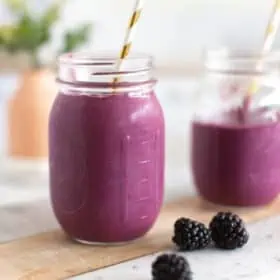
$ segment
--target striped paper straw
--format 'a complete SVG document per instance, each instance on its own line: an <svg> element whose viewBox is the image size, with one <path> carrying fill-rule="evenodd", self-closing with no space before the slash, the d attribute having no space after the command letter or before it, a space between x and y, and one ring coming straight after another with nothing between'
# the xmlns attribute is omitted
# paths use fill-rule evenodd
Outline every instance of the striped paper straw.
<svg viewBox="0 0 280 280"><path fill-rule="evenodd" d="M121 65L123 61L129 54L133 40L135 36L136 31L138 24L139 19L141 15L145 0L136 0L132 15L129 21L129 22L124 42L118 60L116 69L119 71L121 67ZM115 79L114 77L114 83L118 81L120 79L116 77Z"/></svg>
<svg viewBox="0 0 280 280"><path fill-rule="evenodd" d="M275 40L275 38L280 22L280 0L276 0L275 2L273 11L271 16L266 30L265 35L262 51L263 54L268 52L270 51ZM254 79L250 85L248 92L248 96L253 94L257 91L258 87L256 79L255 81ZM262 60L261 60L256 64L256 69L260 71L262 66Z"/></svg>

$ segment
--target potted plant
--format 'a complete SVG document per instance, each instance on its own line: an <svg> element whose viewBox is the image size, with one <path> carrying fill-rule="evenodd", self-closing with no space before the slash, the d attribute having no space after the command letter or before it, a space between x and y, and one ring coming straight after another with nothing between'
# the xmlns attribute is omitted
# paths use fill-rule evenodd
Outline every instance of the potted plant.
<svg viewBox="0 0 280 280"><path fill-rule="evenodd" d="M33 15L27 5L26 0L4 0L8 8L15 17L16 21L13 25L0 26L0 50L4 51L12 56L19 53L23 53L27 55L29 59L29 67L20 76L18 87L15 93L8 102L8 154L13 157L35 157L39 158L48 156L47 134L48 117L51 106L57 91L55 80L55 71L51 64L45 64L40 58L40 50L44 46L51 40L51 32L54 25L60 19L60 13L65 1L56 1L48 7L40 17ZM85 24L73 30L65 30L62 40L62 48L53 56L56 57L61 53L73 51L86 42L91 30L91 24Z"/></svg>

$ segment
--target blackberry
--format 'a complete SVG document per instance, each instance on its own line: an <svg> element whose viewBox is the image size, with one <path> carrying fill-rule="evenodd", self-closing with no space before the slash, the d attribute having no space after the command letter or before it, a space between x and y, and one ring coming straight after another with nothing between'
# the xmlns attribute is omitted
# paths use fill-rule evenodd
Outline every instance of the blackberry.
<svg viewBox="0 0 280 280"><path fill-rule="evenodd" d="M211 236L209 231L204 224L198 222L190 219L184 218L180 218L175 222L174 227L174 235L172 239L172 240L178 247L181 251L192 251L198 249L202 249L208 246L211 240Z"/></svg>
<svg viewBox="0 0 280 280"><path fill-rule="evenodd" d="M152 265L152 274L153 280L192 280L192 274L189 263L188 262L184 257L174 254L163 254L159 256L158 256Z"/></svg>
<svg viewBox="0 0 280 280"><path fill-rule="evenodd" d="M237 215L233 213L229 212L220 212L215 216L214 216L211 222L209 227L211 232L212 239L217 247L230 250L243 247L247 243L249 239L249 235L241 218Z"/></svg>

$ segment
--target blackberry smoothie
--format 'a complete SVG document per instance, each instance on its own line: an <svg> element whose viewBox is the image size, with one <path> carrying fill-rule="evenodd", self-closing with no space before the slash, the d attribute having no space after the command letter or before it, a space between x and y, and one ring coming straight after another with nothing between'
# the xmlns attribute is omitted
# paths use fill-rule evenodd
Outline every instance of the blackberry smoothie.
<svg viewBox="0 0 280 280"><path fill-rule="evenodd" d="M74 83L71 90L65 90L59 93L53 105L49 123L50 171L51 199L55 215L61 226L68 235L74 239L86 243L115 243L129 241L140 237L147 233L154 223L161 208L163 197L164 171L164 121L162 109L153 90L154 82L144 89L140 82L132 93L127 84L122 87L126 92L115 92L103 93L106 84L86 84L88 91L81 91L81 84L76 91ZM89 92L93 87L99 94Z"/></svg>
<svg viewBox="0 0 280 280"><path fill-rule="evenodd" d="M280 120L274 121L264 121L251 119L245 123L241 124L229 117L224 121L224 116L221 116L219 122L203 121L204 122L194 121L192 124L192 166L194 182L198 191L205 199L215 203L227 205L248 206L264 205L272 201L278 196L280 189Z"/></svg>

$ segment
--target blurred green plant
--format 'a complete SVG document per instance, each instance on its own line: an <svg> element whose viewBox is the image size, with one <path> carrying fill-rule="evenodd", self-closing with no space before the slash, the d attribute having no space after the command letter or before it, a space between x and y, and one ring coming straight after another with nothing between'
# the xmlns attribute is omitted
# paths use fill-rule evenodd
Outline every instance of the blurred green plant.
<svg viewBox="0 0 280 280"><path fill-rule="evenodd" d="M15 24L0 26L0 49L8 52L12 54L18 52L27 52L30 56L33 69L34 68L38 68L42 66L39 57L39 51L41 47L51 40L51 32L54 25L59 19L61 10L66 1L67 0L59 0L50 5L39 18L32 16L27 6L26 0L3 0L13 15L15 15L17 19ZM73 30L66 30L63 36L62 48L59 53L69 52L76 49L87 41L92 27L90 24L84 24Z"/></svg>

